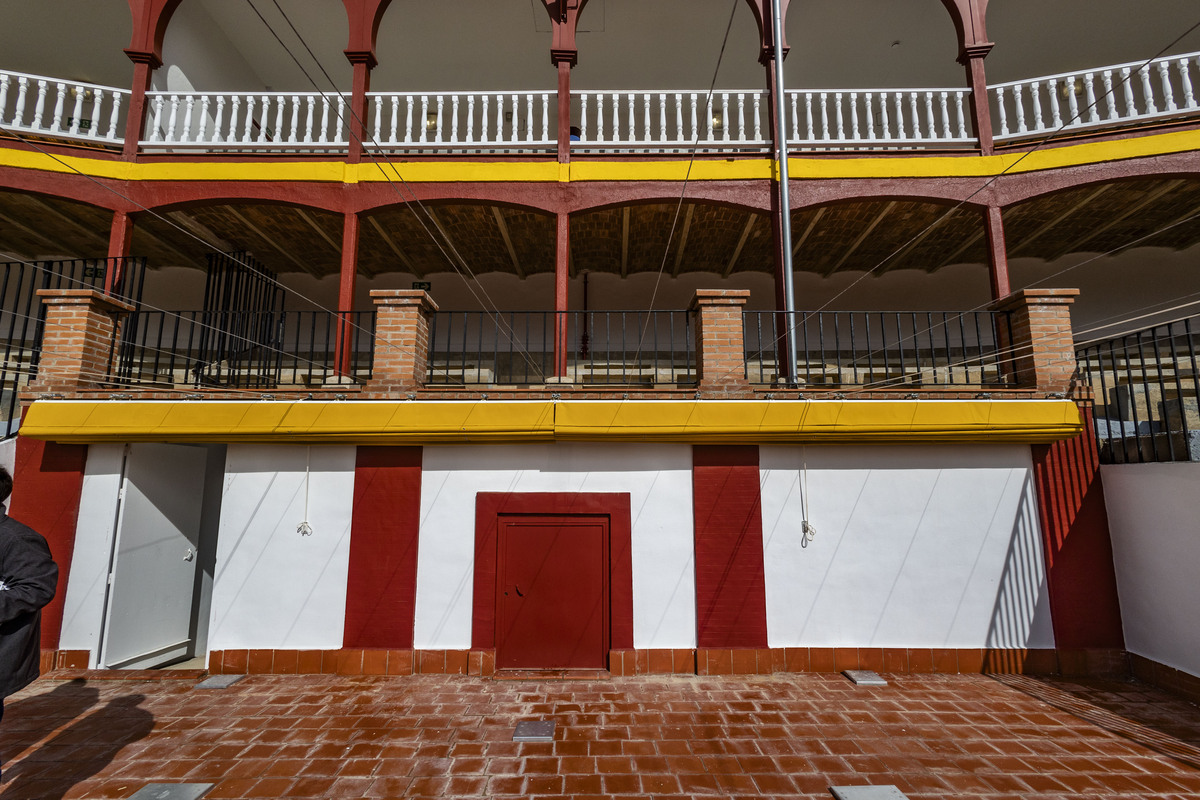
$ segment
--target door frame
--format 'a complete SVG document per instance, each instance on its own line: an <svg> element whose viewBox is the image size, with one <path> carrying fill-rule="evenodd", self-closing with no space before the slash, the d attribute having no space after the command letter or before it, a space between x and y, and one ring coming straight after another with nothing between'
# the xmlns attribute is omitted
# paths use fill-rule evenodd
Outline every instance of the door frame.
<svg viewBox="0 0 1200 800"><path fill-rule="evenodd" d="M586 517L607 516L609 523L608 583L609 589L609 648L613 650L633 649L633 604L630 493L529 493L479 492L476 496L476 509L472 630L472 650L494 650L496 646L498 554L500 517L505 516L531 516Z"/></svg>

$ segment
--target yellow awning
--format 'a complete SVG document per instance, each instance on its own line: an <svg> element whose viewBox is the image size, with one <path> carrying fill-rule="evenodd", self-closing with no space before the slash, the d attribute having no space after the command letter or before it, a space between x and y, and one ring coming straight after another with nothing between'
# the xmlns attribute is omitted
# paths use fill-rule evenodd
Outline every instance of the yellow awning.
<svg viewBox="0 0 1200 800"><path fill-rule="evenodd" d="M1001 442L1046 443L1076 436L1084 428L1076 405L1068 400L1009 400L649 401L153 401L38 401L30 406L19 430L22 436L65 443L136 442L218 443L222 442L405 444L501 443L564 441L615 441L713 443L900 443Z"/></svg>

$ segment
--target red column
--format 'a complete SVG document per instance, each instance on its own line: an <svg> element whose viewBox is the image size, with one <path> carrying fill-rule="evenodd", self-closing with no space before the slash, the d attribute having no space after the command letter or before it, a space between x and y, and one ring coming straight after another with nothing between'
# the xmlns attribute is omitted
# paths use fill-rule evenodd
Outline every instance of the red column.
<svg viewBox="0 0 1200 800"><path fill-rule="evenodd" d="M982 155L991 155L994 151L992 126L986 76L984 66L984 59L993 47L993 43L979 43L964 47L958 60L966 69L968 83L972 91L970 109Z"/></svg>
<svg viewBox="0 0 1200 800"><path fill-rule="evenodd" d="M36 530L46 538L53 557L59 568L58 590L54 599L42 612L42 649L54 649L58 647L63 615L63 605L72 558L87 449L87 445L66 445L33 440L22 436L17 439L14 475L14 487L9 510L10 516Z"/></svg>
<svg viewBox="0 0 1200 800"><path fill-rule="evenodd" d="M768 647L760 492L759 455L757 446L698 446L693 446L693 486L696 607L698 660L702 672L758 672L752 651ZM706 650L729 651L729 669L720 664L726 654L703 653Z"/></svg>
<svg viewBox="0 0 1200 800"><path fill-rule="evenodd" d="M1085 427L1080 437L1048 445L1036 445L1032 448L1036 489L1046 565L1047 589L1061 672L1065 674L1125 674L1124 639L1111 542L1091 411L1087 402L1080 405Z"/></svg>
<svg viewBox="0 0 1200 800"><path fill-rule="evenodd" d="M145 95L149 89L154 70L162 66L161 60L152 52L125 50L126 54L134 64L134 73L127 115L123 156L130 161L137 156L139 142L143 139L147 125L145 103Z"/></svg>
<svg viewBox="0 0 1200 800"><path fill-rule="evenodd" d="M366 144L369 143L366 122L368 110L366 96L369 91L371 70L378 64L373 52L369 51L345 51L345 55L353 66L353 79L348 121L349 137L348 159L352 164L360 161Z"/></svg>
<svg viewBox="0 0 1200 800"><path fill-rule="evenodd" d="M1006 246L1002 213L998 206L987 206L983 212L989 250L989 270L993 300L998 300L1011 293L1009 278Z"/></svg>
<svg viewBox="0 0 1200 800"><path fill-rule="evenodd" d="M109 267L106 271L104 288L105 294L112 295L121 286L124 276L124 259L129 257L134 224L132 219L128 213L123 211L114 211L110 234L108 253Z"/></svg>
<svg viewBox="0 0 1200 800"><path fill-rule="evenodd" d="M558 127L557 131L558 153L558 159L560 163L568 163L570 159L570 112L571 108L570 83L570 73L575 60L571 58L556 58L555 62L558 70Z"/></svg>
<svg viewBox="0 0 1200 800"><path fill-rule="evenodd" d="M361 446L357 449L347 591L347 600L343 648L365 648L412 649L414 632L422 454L421 447Z"/></svg>
<svg viewBox="0 0 1200 800"><path fill-rule="evenodd" d="M555 377L562 378L567 376L567 325L570 240L569 233L569 214L561 211L557 216L557 228L555 278L555 346L554 351Z"/></svg>
<svg viewBox="0 0 1200 800"><path fill-rule="evenodd" d="M350 312L354 311L354 298L359 232L359 218L357 214L349 213L344 215L344 223L338 306L339 317L335 357L335 371L338 377L349 376L351 368L351 346L353 341L352 318Z"/></svg>

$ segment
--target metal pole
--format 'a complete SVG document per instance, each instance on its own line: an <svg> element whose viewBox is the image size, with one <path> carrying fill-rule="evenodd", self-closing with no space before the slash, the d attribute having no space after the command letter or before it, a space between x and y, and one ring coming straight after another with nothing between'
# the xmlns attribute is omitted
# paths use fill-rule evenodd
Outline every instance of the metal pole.
<svg viewBox="0 0 1200 800"><path fill-rule="evenodd" d="M786 368L783 376L788 385L797 385L796 364L795 300L791 237L787 136L784 90L782 0L772 0L774 50L775 60L776 153L780 191L780 205L783 258L786 329Z"/></svg>

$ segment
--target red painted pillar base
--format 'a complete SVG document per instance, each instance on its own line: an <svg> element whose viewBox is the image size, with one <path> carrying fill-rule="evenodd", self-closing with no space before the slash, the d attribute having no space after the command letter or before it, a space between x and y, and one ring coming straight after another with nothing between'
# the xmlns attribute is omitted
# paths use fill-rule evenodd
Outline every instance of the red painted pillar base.
<svg viewBox="0 0 1200 800"><path fill-rule="evenodd" d="M36 530L46 538L53 557L59 568L59 579L56 597L42 611L41 645L43 649L56 649L59 644L63 615L63 605L74 547L79 505L87 454L87 445L64 445L20 437L17 441L14 475L14 488L8 511L10 516Z"/></svg>
<svg viewBox="0 0 1200 800"><path fill-rule="evenodd" d="M767 633L758 446L698 446L693 446L693 463L695 578L697 626L697 647L701 649L754 649L767 647Z"/></svg>
<svg viewBox="0 0 1200 800"><path fill-rule="evenodd" d="M1072 439L1048 445L1033 445L1034 473L1043 538L1048 590L1056 644L1064 672L1081 672L1069 663L1075 654L1124 651L1124 640L1111 543L1091 411L1086 406L1080 408L1084 421L1084 433ZM1100 671L1093 665L1087 672Z"/></svg>
<svg viewBox="0 0 1200 800"><path fill-rule="evenodd" d="M410 650L413 646L422 460L422 449L418 447L360 446L357 450L343 648L378 648Z"/></svg>

